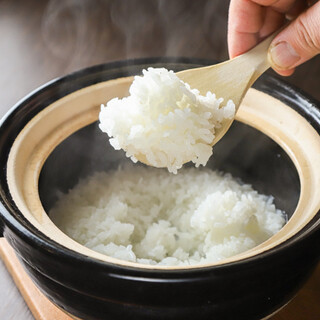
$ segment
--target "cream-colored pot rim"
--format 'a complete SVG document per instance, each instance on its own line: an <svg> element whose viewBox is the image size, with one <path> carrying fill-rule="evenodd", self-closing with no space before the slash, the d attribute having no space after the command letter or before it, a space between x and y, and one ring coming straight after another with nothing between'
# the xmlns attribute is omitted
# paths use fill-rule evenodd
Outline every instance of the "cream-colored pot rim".
<svg viewBox="0 0 320 320"><path fill-rule="evenodd" d="M263 243L252 249L227 259L215 263L181 267L173 266L154 266L124 261L103 255L79 244L66 235L55 226L46 213L39 198L38 183L40 172L45 161L57 145L70 135L81 128L98 120L99 106L114 97L122 97L128 95L128 89L132 81L132 77L128 77L102 82L76 91L54 102L32 118L19 134L12 146L7 165L7 178L10 192L18 208L28 221L49 238L66 247L84 255L106 262L123 266L129 266L144 269L160 269L164 270L187 269L195 269L237 261L262 253L284 242L298 232L313 218L320 208L320 198L317 193L320 188L320 137L314 128L298 113L275 98L254 89L249 90L237 114L236 119L257 129L271 138L283 148L292 160L299 174L301 189L299 201L293 215L286 225L275 235Z"/></svg>

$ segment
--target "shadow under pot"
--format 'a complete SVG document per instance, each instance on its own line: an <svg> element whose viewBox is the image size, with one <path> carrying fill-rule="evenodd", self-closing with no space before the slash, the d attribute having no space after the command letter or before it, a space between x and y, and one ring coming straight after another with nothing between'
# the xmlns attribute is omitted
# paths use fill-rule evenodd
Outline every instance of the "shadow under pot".
<svg viewBox="0 0 320 320"><path fill-rule="evenodd" d="M98 171L114 170L121 163L130 162L125 155L109 146L106 136L98 130L97 121L100 105L112 98L126 96L133 76L140 73L143 68L162 66L175 71L210 64L210 61L190 59L143 59L101 65L83 70L47 84L18 103L2 120L0 133L1 165L1 209L4 236L14 248L33 281L52 302L74 318L87 319L122 319L128 317L135 319L264 319L275 313L290 301L308 278L319 261L319 218L320 199L317 193L320 188L320 118L317 103L295 89L267 75L263 76L248 93L229 132L214 148L214 154L206 167L228 172L253 186L258 192L274 196L276 206L288 214L288 221L278 233L254 248L217 263L178 267L144 265L115 259L89 249L74 241L55 226L47 214L56 202L58 194L75 186L79 180Z"/></svg>

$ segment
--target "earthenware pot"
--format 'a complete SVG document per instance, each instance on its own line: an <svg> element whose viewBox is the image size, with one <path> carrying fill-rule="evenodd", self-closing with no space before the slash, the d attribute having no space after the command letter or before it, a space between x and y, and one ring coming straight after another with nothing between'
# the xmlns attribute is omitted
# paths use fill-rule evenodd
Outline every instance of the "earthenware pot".
<svg viewBox="0 0 320 320"><path fill-rule="evenodd" d="M63 234L51 221L47 214L57 198L58 191L64 192L73 187L79 179L97 170L109 170L128 160L123 153L112 149L109 145L106 137L97 127L97 119L100 106L114 96L126 96L133 75L141 73L142 68L163 66L176 71L209 64L213 61L179 58L154 58L117 62L92 67L53 81L36 90L15 105L1 120L0 135L1 232L15 250L21 262L34 282L52 302L77 319L230 319L245 320L266 318L287 304L305 282L319 261L320 249L320 136L320 117L319 104L298 90L271 76L264 75L248 93L229 132L216 146L208 167L230 172L259 191L274 196L277 207L287 212L288 222L280 232L255 248L218 263L189 267L158 267L126 262L107 257L82 246Z"/></svg>

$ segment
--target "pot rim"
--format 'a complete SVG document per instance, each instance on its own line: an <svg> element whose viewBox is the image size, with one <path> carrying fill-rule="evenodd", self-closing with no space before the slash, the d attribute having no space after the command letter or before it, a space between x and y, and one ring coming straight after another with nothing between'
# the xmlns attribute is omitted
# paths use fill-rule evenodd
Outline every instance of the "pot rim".
<svg viewBox="0 0 320 320"><path fill-rule="evenodd" d="M84 263L94 263L101 266L110 266L119 269L132 269L136 271L151 272L151 273L196 272L200 270L224 268L228 266L237 266L256 261L281 251L310 236L315 232L320 230L320 210L314 217L305 227L286 241L268 250L256 255L243 259L219 265L210 266L206 266L202 268L190 269L164 270L150 269L128 266L122 266L102 261L91 257L87 257L82 254L62 246L39 231L24 217L11 198L8 190L0 189L0 208L5 225L15 232L28 243L36 246L44 252L60 256L62 258L71 259L75 259ZM0 122L0 135L2 130L3 125L7 123L14 114L30 100L53 87L58 86L76 79L80 79L88 75L98 74L106 70L114 68L124 68L128 66L137 66L140 64L170 63L177 64L212 64L212 61L205 59L181 58L174 58L166 57L164 58L145 58L119 61L102 64L77 71L65 76L52 80L33 91L24 98L17 102L4 116ZM305 94L299 89L295 88L276 78L269 75L262 76L264 80L254 86L261 90L282 101L297 111L308 120L318 133L320 132L320 111L317 107L317 102L313 99ZM18 214L19 220L12 215L9 211L13 211ZM6 199L10 198L10 204ZM272 91L269 85L272 84ZM65 95L70 93L66 91ZM73 87L70 92L74 91ZM302 105L298 105L297 101Z"/></svg>

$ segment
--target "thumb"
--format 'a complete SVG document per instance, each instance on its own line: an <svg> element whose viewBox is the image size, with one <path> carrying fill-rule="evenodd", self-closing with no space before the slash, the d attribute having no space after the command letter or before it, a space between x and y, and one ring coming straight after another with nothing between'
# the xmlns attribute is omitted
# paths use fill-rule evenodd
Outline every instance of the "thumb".
<svg viewBox="0 0 320 320"><path fill-rule="evenodd" d="M320 53L320 0L317 3L301 14L282 31L278 34L272 42L269 49L269 59L273 68L281 74L288 75L292 73L295 67L310 59Z"/></svg>

